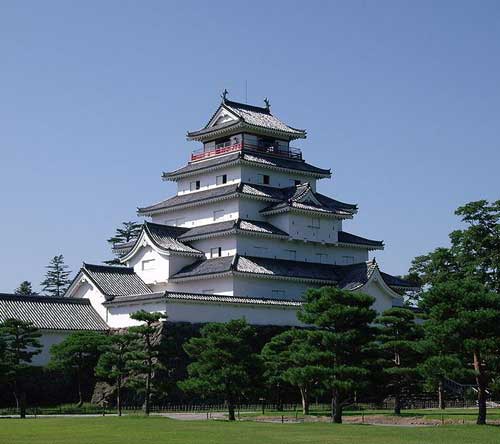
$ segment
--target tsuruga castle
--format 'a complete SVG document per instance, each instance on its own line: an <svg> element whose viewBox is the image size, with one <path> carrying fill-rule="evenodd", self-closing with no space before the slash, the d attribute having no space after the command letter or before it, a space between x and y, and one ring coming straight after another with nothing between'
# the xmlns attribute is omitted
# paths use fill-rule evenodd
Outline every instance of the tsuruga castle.
<svg viewBox="0 0 500 444"><path fill-rule="evenodd" d="M288 125L272 114L267 98L263 107L230 101L224 91L220 105L203 128L187 133L188 140L197 144L186 165L174 171L163 173L162 179L176 184L177 194L162 201L138 208L138 214L146 218L140 236L134 241L116 246L115 250L124 266L83 265L66 294L67 298L86 299L111 329L135 324L128 315L142 309L149 311L166 311L170 320L196 323L221 322L243 317L252 324L299 325L296 315L305 291L310 287L333 286L352 291L366 292L376 298L375 308L380 311L402 304L401 290L410 287L409 283L381 271L374 259L370 260L370 251L384 249L384 242L369 239L348 231L348 221L357 215L357 206L320 193L317 189L317 181L331 178L331 171L307 163L300 149L294 147L296 142L306 138L306 131Z"/></svg>

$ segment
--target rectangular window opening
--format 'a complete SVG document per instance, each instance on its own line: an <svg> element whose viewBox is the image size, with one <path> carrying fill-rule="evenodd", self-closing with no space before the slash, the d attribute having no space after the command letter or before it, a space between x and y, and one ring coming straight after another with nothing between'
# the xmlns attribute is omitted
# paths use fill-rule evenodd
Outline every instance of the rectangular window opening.
<svg viewBox="0 0 500 444"><path fill-rule="evenodd" d="M216 221L222 219L224 216L224 210L215 210L213 213L213 217L214 221Z"/></svg>
<svg viewBox="0 0 500 444"><path fill-rule="evenodd" d="M201 184L199 180L195 181L190 182L190 191L200 190Z"/></svg>
<svg viewBox="0 0 500 444"><path fill-rule="evenodd" d="M227 182L227 175L225 174L217 176L216 177L216 185L220 185L228 183Z"/></svg>
<svg viewBox="0 0 500 444"><path fill-rule="evenodd" d="M155 268L155 259L150 259L148 260L143 260L141 263L142 272L143 271L147 271L156 269Z"/></svg>
<svg viewBox="0 0 500 444"><path fill-rule="evenodd" d="M222 248L220 247L215 247L210 249L210 258L222 257Z"/></svg>

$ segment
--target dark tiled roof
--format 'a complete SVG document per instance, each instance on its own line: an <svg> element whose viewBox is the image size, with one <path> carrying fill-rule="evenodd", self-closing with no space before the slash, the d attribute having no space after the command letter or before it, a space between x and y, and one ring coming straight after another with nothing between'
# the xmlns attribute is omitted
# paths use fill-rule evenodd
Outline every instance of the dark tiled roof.
<svg viewBox="0 0 500 444"><path fill-rule="evenodd" d="M338 277L333 265L315 263L257 257L239 256L236 264L235 271L243 273L294 278L298 278L329 281L336 281Z"/></svg>
<svg viewBox="0 0 500 444"><path fill-rule="evenodd" d="M338 241L342 243L354 244L359 245L364 245L376 248L383 248L384 246L383 241L372 240L365 238L343 231L338 231Z"/></svg>
<svg viewBox="0 0 500 444"><path fill-rule="evenodd" d="M280 229L269 223L260 221L251 220L239 219L238 224L236 228L242 231L258 233L263 234L269 234L283 236L288 236L288 233Z"/></svg>
<svg viewBox="0 0 500 444"><path fill-rule="evenodd" d="M105 296L109 297L113 297L134 295L152 293L150 289L134 271L133 268L117 266L109 266L89 264L84 263L81 271L86 274Z"/></svg>
<svg viewBox="0 0 500 444"><path fill-rule="evenodd" d="M141 215L145 215L167 209L200 202L212 199L221 198L235 194L238 190L238 184L233 185L229 185L222 187L218 187L202 191L200 191L178 195L155 204L146 207L138 208L138 213Z"/></svg>
<svg viewBox="0 0 500 444"><path fill-rule="evenodd" d="M339 288L347 290L354 290L366 284L377 267L376 261L370 261L344 266L340 266L341 276L338 282Z"/></svg>
<svg viewBox="0 0 500 444"><path fill-rule="evenodd" d="M121 296L104 302L103 305L107 306L120 305L118 304L141 302L145 303L153 301L156 301L164 299L164 292L155 292L153 293L139 294L135 295Z"/></svg>
<svg viewBox="0 0 500 444"><path fill-rule="evenodd" d="M250 163L254 163L263 166L290 170L294 170L306 173L309 173L323 177L329 177L332 172L328 169L324 169L316 167L301 160L295 160L273 156L267 156L262 154L249 151L250 152L243 152L243 160Z"/></svg>
<svg viewBox="0 0 500 444"><path fill-rule="evenodd" d="M59 298L39 296L22 296L7 294L0 294L0 322L13 318L28 322L32 322L35 327L39 329L64 330L92 330L103 331L109 328L105 322L94 309L88 299Z"/></svg>
<svg viewBox="0 0 500 444"><path fill-rule="evenodd" d="M181 270L170 278L172 280L188 277L216 274L232 271L232 263L236 256L225 256L227 257L222 257L198 261L181 269Z"/></svg>
<svg viewBox="0 0 500 444"><path fill-rule="evenodd" d="M403 279L396 276L393 276L383 272L381 272L382 277L386 283L388 285L392 287L409 288L419 288L415 286L415 285L408 281Z"/></svg>
<svg viewBox="0 0 500 444"><path fill-rule="evenodd" d="M245 150L243 151L213 158L203 161L192 162L185 166L172 172L162 174L163 179L175 179L181 176L200 172L208 169L222 167L232 163L241 162L276 169L296 171L300 173L307 173L315 177L329 177L331 174L330 170L318 168L301 160L294 160L276 156L272 156Z"/></svg>
<svg viewBox="0 0 500 444"><path fill-rule="evenodd" d="M246 256L237 255L199 261L182 269L170 279L188 278L196 276L223 273L233 271L243 273L273 276L292 277L317 280L336 281L337 277L332 265L314 263Z"/></svg>
<svg viewBox="0 0 500 444"><path fill-rule="evenodd" d="M335 283L340 288L348 290L354 290L366 284L378 266L374 260L346 266L315 263L237 255L199 261L182 269L170 279L174 280L199 276L233 272L264 276L295 278ZM414 287L407 282L385 273L381 273L382 277L388 286L393 287L397 286L410 288Z"/></svg>
<svg viewBox="0 0 500 444"><path fill-rule="evenodd" d="M188 228L171 226L152 223L150 222L145 222L144 227L152 241L161 249L176 252L196 254L203 254L202 252L178 240L178 238L189 230Z"/></svg>
<svg viewBox="0 0 500 444"><path fill-rule="evenodd" d="M357 210L357 205L345 203L328 197L322 194L312 191L310 184L305 183L292 187L282 189L282 198L280 202L271 205L261 210L261 213L277 212L293 208L300 210L329 214L334 214L343 217L351 217Z"/></svg>
<svg viewBox="0 0 500 444"><path fill-rule="evenodd" d="M201 203L206 203L207 200L227 198L231 196L244 195L275 201L280 199L282 195L280 189L270 187L261 185L241 183L239 184L233 184L221 187L217 187L205 190L178 195L153 205L146 207L138 208L139 215L147 215L158 212L167 211L172 208L177 208L186 205L191 205Z"/></svg>
<svg viewBox="0 0 500 444"><path fill-rule="evenodd" d="M234 231L238 231L271 235L288 236L288 234L276 227L266 222L241 219L232 220L195 227L190 229L179 237L179 240L188 240L196 238Z"/></svg>
<svg viewBox="0 0 500 444"><path fill-rule="evenodd" d="M236 102L225 99L209 121L211 121L220 108L224 108L238 117L239 121L231 121L211 127L207 126L211 123L209 122L203 129L188 133L188 138L194 138L215 131L238 125L245 124L252 127L270 130L286 134L292 138L306 138L306 132L289 126L273 115L271 113L269 109Z"/></svg>
<svg viewBox="0 0 500 444"><path fill-rule="evenodd" d="M280 306L297 307L302 305L300 301L279 299L257 298L234 296L230 296L210 294L188 293L167 291L165 294L167 300L198 301L217 303L244 304L272 306Z"/></svg>

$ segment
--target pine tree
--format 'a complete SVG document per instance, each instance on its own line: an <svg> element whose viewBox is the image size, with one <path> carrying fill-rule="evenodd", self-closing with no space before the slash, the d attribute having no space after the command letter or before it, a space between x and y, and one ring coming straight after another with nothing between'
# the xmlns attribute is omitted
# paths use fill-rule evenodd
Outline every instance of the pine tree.
<svg viewBox="0 0 500 444"><path fill-rule="evenodd" d="M302 410L304 415L308 415L311 393L315 387L319 385L326 373L323 364L328 355L322 352L320 343L322 338L321 333L303 329L289 329L272 338L263 348L261 354L265 369L264 375L271 384L278 387L283 381L299 389L302 401Z"/></svg>
<svg viewBox="0 0 500 444"><path fill-rule="evenodd" d="M74 372L77 380L78 402L79 406L83 405L84 399L83 400L82 382L85 375L94 373L94 369L101 353L101 349L107 343L107 338L104 334L93 331L79 331L73 333L68 336L61 342L52 346L51 351L51 360L49 363L49 368Z"/></svg>
<svg viewBox="0 0 500 444"><path fill-rule="evenodd" d="M424 327L427 340L438 344L448 356L459 356L462 360L462 365L469 368L472 362L472 372L476 382L478 411L477 424L482 425L486 423L487 405L486 400L488 391L498 372L497 363L500 346L500 294L488 290L486 286L472 279L466 279L451 280L434 285L427 291L423 293L421 305L427 317Z"/></svg>
<svg viewBox="0 0 500 444"><path fill-rule="evenodd" d="M2 365L6 380L11 386L21 418L25 418L26 410L26 395L24 387L24 383L31 368L31 363L34 356L40 353L41 346L39 339L41 335L32 323L13 319L6 319L0 326L0 340L2 352Z"/></svg>
<svg viewBox="0 0 500 444"><path fill-rule="evenodd" d="M128 365L134 375L136 380L142 380L144 383L144 393L145 397L144 408L144 413L149 416L152 388L152 382L155 372L160 369L162 365L159 360L160 344L160 340L159 336L161 328L161 321L166 320L168 315L158 312L151 313L141 310L129 316L132 319L143 323L140 325L129 327L129 333L134 337L134 349L130 352Z"/></svg>
<svg viewBox="0 0 500 444"><path fill-rule="evenodd" d="M414 388L418 380L418 371L417 366L420 359L419 341L423 336L422 328L415 321L414 313L409 309L401 307L393 307L383 312L376 320L379 326L377 338L384 364L383 373L386 386L386 392L395 398L394 414L400 415L403 398L407 392Z"/></svg>
<svg viewBox="0 0 500 444"><path fill-rule="evenodd" d="M57 297L62 297L70 283L71 282L69 278L70 272L67 265L65 265L63 255L59 255L53 257L49 265L46 267L48 270L45 277L45 280L41 283L42 289L47 295Z"/></svg>
<svg viewBox="0 0 500 444"><path fill-rule="evenodd" d="M115 386L116 391L117 411L118 416L122 416L122 390L125 378L130 374L130 367L129 362L133 359L132 344L134 336L128 333L122 334L115 334L110 337L106 346L105 346L95 369L96 375L100 377L111 381Z"/></svg>
<svg viewBox="0 0 500 444"><path fill-rule="evenodd" d="M201 330L201 337L191 338L184 346L185 351L193 361L188 367L189 378L179 383L181 389L203 395L215 395L223 396L227 404L230 422L235 420L235 407L239 397L250 389L254 378L257 372L259 362L258 355L252 352L252 341L255 335L255 330L242 319L230 321L226 323L208 323Z"/></svg>
<svg viewBox="0 0 500 444"><path fill-rule="evenodd" d="M15 291L15 294L21 296L35 296L38 294L37 293L33 291L31 282L27 281L23 281Z"/></svg>
<svg viewBox="0 0 500 444"><path fill-rule="evenodd" d="M368 381L370 373L370 353L373 353L375 330L372 324L376 317L376 312L372 307L374 298L366 294L329 287L323 287L319 289L309 289L305 295L305 301L297 315L298 319L304 323L316 326L322 335L321 346L322 350L330 356L324 360L323 366L325 373L323 380L323 385L332 395L331 409L332 421L341 424L343 407L353 401L355 393L363 388Z"/></svg>
<svg viewBox="0 0 500 444"><path fill-rule="evenodd" d="M142 225L134 221L130 221L126 222L123 222L121 227L117 228L114 235L107 240L107 241L113 248L117 245L125 243L133 240L137 238L140 234L142 229ZM118 257L103 262L109 265L122 265Z"/></svg>

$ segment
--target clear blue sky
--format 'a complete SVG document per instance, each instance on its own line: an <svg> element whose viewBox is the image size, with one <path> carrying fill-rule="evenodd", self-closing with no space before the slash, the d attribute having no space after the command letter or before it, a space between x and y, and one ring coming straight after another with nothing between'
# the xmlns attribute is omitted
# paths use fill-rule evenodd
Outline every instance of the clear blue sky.
<svg viewBox="0 0 500 444"><path fill-rule="evenodd" d="M38 286L50 257L62 253L74 272L83 261L98 262L111 257L106 240L121 222L135 218L135 207L152 203L174 194L174 184L160 181L160 173L182 166L196 144L185 140L186 131L200 128L218 105L220 91L227 87L233 100L244 100L247 80L249 102L259 104L268 95L274 113L293 126L308 129L308 138L298 143L310 163L333 169L333 181L322 180L319 190L338 199L358 203L360 210L354 221L345 223L346 230L386 242L386 250L375 255L387 273L405 273L412 258L448 242L447 234L459 225L453 209L469 200L500 198L500 1L390 1L212 2L122 1L5 1L0 2L0 225L3 236L1 243L0 291L12 291L24 278Z"/></svg>

